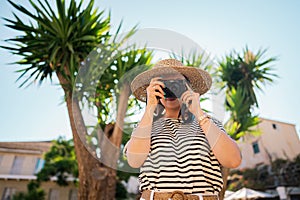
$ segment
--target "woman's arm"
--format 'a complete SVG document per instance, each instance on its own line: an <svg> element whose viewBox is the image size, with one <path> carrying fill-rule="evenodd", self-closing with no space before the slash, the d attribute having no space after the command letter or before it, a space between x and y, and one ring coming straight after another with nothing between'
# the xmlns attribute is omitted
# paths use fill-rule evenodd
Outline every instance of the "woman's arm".
<svg viewBox="0 0 300 200"><path fill-rule="evenodd" d="M146 107L145 112L137 128L133 132L130 139L127 144L127 150L125 150L127 154L128 163L131 167L138 168L143 164L149 154L151 141L151 134L154 110L155 110L159 101L158 98L164 98L164 93L162 89L164 87L164 83L160 81L160 76L152 79L147 89L147 103Z"/></svg>
<svg viewBox="0 0 300 200"><path fill-rule="evenodd" d="M229 168L235 168L239 166L241 162L241 154L238 146L234 140L224 131L219 128L211 119L207 118L200 122L199 122L201 127L203 130L214 154L222 166Z"/></svg>
<svg viewBox="0 0 300 200"><path fill-rule="evenodd" d="M207 138L213 152L216 157L222 166L229 168L235 168L239 166L241 162L241 154L239 148L234 140L230 138L226 132L222 130L211 120L206 117L204 119L205 114L201 108L199 101L200 95L192 91L188 85L186 86L190 89L184 93L181 98L183 102L187 105L190 112L194 114L205 134Z"/></svg>
<svg viewBox="0 0 300 200"><path fill-rule="evenodd" d="M131 136L131 138L128 142L126 146L127 146L126 152L128 163L131 167L136 168L138 168L143 164L147 157L149 153L150 149L151 132L153 119L153 113L155 108L152 105L152 109L149 105L149 107L146 107L146 111L140 122L138 126L133 132Z"/></svg>

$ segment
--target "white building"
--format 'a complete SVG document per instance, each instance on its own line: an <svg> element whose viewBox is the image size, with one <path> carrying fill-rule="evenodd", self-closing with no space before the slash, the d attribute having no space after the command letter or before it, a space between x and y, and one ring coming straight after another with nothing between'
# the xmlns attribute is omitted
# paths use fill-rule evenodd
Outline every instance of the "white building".
<svg viewBox="0 0 300 200"><path fill-rule="evenodd" d="M269 164L273 161L280 158L281 159L293 160L297 156L300 154L300 141L294 124L282 122L266 119L261 118L261 123L255 128L261 131L261 134L257 136L249 135L251 134L246 135L239 140L238 144L241 150L242 154L242 162L239 168L252 168L260 164Z"/></svg>

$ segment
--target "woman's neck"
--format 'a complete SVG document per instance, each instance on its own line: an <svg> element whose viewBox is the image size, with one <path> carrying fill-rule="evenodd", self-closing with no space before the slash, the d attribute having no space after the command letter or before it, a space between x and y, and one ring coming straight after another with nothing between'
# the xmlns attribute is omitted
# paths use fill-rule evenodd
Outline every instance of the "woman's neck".
<svg viewBox="0 0 300 200"><path fill-rule="evenodd" d="M166 118L178 118L180 110L181 109L170 109L166 110L166 112L164 116Z"/></svg>

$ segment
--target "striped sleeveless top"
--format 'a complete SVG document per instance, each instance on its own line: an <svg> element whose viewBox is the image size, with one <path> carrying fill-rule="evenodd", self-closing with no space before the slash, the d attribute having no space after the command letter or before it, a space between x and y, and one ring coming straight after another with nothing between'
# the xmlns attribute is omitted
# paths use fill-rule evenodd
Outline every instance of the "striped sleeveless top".
<svg viewBox="0 0 300 200"><path fill-rule="evenodd" d="M217 194L221 191L223 184L220 165L210 148L209 144L203 131L197 121L193 121L190 123L183 123L181 119L161 118L153 122L151 137L151 146L149 154L143 165L140 169L140 173L139 177L140 183L140 191L147 190L167 191L180 190L187 194L196 193ZM221 123L212 117L212 122L216 124L221 130L225 131Z"/></svg>

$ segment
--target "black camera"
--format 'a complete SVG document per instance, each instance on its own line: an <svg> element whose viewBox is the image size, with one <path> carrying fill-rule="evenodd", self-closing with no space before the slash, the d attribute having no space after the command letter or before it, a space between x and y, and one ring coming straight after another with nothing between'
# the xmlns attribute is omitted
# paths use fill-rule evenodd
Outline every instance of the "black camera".
<svg viewBox="0 0 300 200"><path fill-rule="evenodd" d="M165 93L165 98L180 98L181 96L187 89L185 80L162 80L165 86L166 87L162 88Z"/></svg>

